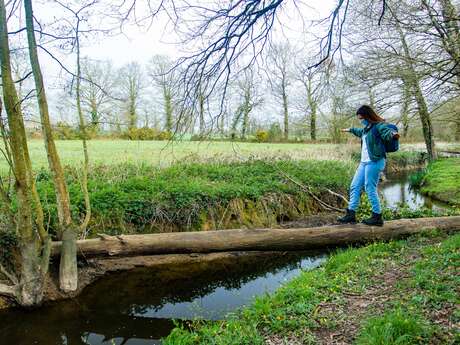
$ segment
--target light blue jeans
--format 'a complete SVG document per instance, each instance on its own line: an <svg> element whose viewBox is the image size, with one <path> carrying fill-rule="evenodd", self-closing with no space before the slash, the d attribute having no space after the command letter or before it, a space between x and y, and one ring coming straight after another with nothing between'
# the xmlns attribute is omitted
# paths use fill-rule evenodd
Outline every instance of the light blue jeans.
<svg viewBox="0 0 460 345"><path fill-rule="evenodd" d="M361 192L364 187L371 205L372 207L372 212L380 214L381 212L381 208L377 190L379 180L380 172L382 172L385 166L385 159L383 158L377 161L364 162L360 162L352 181L350 188L350 199L348 209L356 211L359 205Z"/></svg>

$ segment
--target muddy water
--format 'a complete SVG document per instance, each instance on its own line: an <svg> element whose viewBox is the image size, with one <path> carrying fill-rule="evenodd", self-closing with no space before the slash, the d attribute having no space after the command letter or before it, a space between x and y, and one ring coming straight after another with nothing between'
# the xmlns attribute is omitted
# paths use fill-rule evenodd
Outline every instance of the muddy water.
<svg viewBox="0 0 460 345"><path fill-rule="evenodd" d="M0 344L123 344L161 344L160 338L167 336L174 326L172 319L189 320L199 318L210 320L223 319L226 314L248 304L255 296L274 291L283 283L300 274L301 270L308 270L316 267L325 260L325 254L299 253L285 254L272 257L260 257L256 259L235 256L235 260L203 267L185 267L162 271L155 271L145 268L106 277L84 290L83 294L74 300L61 302L28 312L18 310L0 313Z"/></svg>

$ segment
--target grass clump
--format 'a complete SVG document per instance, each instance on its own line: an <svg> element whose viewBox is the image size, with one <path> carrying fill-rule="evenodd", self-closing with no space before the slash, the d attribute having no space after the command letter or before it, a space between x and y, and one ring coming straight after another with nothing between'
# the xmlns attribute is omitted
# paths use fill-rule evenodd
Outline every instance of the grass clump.
<svg viewBox="0 0 460 345"><path fill-rule="evenodd" d="M429 339L433 332L431 328L426 321L419 315L408 312L401 309L387 311L384 315L368 319L364 327L357 338L356 345L402 345L425 344L429 342Z"/></svg>

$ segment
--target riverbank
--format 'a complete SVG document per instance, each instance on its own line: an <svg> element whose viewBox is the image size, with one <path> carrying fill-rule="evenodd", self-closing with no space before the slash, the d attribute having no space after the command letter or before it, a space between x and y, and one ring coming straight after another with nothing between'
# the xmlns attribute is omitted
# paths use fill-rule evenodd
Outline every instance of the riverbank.
<svg viewBox="0 0 460 345"><path fill-rule="evenodd" d="M340 195L346 196L350 181L358 163L352 160L297 160L285 158L272 160L248 160L240 162L223 161L211 163L183 163L164 168L147 165L122 164L114 165L95 165L90 168L88 184L92 213L86 236L91 237L100 233L111 235L239 228L270 227L285 221L292 221L323 212L346 207L344 200ZM51 234L55 233L58 221L54 189L50 172L46 168L37 172L37 186ZM386 172L392 173L424 167L425 162L423 154L419 152L398 152L388 157ZM75 167L66 167L66 176L74 217L84 218L85 205L79 179L79 169Z"/></svg>
<svg viewBox="0 0 460 345"><path fill-rule="evenodd" d="M435 161L429 164L423 175L419 177L420 181L419 182L421 192L435 199L454 205L460 206L460 158L443 158Z"/></svg>
<svg viewBox="0 0 460 345"><path fill-rule="evenodd" d="M86 237L91 237L99 233L114 235L141 233L153 233L238 228L271 227L284 220L294 220L325 211L330 211L321 201L333 207L344 207L344 200L334 193L345 194L355 167L353 162L309 160L250 160L243 162L193 163L179 164L163 169L148 165L140 165L121 164L117 166L98 165L92 168L89 175L89 189L92 213L92 217L88 227ZM37 175L37 188L40 195L51 233L55 232L57 225L56 203L51 175L47 170L41 170ZM66 173L74 216L83 217L85 208L77 168L67 168Z"/></svg>
<svg viewBox="0 0 460 345"><path fill-rule="evenodd" d="M458 338L459 315L458 310L459 293L458 288L460 283L458 273L460 258L460 235L443 235L435 230L406 240L372 244L365 247L338 251L321 268L302 274L279 289L275 294L256 299L251 306L229 317L227 321L211 322L193 322L187 327L176 328L163 344L336 344L453 344Z"/></svg>

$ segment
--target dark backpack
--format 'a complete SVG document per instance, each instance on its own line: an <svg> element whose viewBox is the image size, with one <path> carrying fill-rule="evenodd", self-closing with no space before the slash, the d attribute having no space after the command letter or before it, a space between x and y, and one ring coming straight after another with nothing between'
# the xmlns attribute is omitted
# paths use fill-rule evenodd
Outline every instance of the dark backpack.
<svg viewBox="0 0 460 345"><path fill-rule="evenodd" d="M391 152L395 152L399 150L399 139L393 137L389 140L383 140L380 135L376 127L377 126L372 126L372 130L375 137L379 140L381 144L384 148L386 153ZM398 128L397 126L393 124L389 124L385 123L385 126L393 131L393 132L398 133Z"/></svg>

